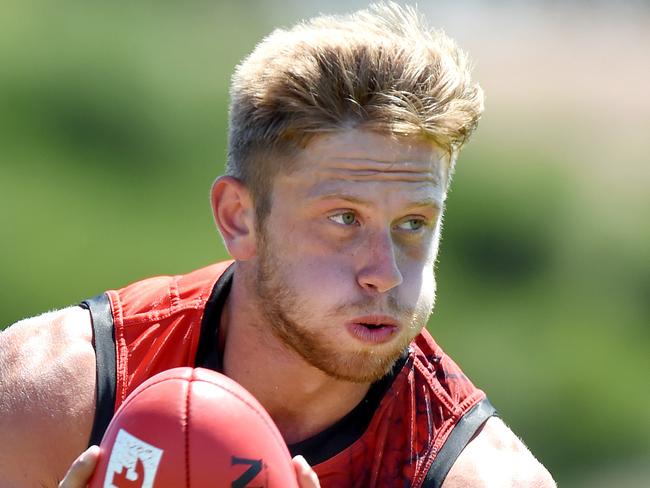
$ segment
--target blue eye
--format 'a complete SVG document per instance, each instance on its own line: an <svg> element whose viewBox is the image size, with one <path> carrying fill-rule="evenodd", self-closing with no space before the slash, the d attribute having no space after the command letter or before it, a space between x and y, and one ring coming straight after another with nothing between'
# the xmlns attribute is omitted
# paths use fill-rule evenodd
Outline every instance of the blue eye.
<svg viewBox="0 0 650 488"><path fill-rule="evenodd" d="M344 212L330 216L330 220L343 225L348 226L355 224L357 220L355 213L350 211L346 211L348 212Z"/></svg>

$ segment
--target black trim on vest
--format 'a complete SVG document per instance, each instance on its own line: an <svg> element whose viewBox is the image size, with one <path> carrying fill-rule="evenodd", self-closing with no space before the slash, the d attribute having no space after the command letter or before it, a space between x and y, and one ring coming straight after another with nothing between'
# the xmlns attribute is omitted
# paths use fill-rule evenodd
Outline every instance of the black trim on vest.
<svg viewBox="0 0 650 488"><path fill-rule="evenodd" d="M96 407L89 445L99 445L104 433L113 417L116 395L116 352L114 330L114 322L110 302L106 294L101 294L81 302L80 306L90 311L93 334L92 342L96 355Z"/></svg>
<svg viewBox="0 0 650 488"><path fill-rule="evenodd" d="M223 308L231 288L235 266L234 262L223 272L216 282L213 288L210 296L205 305L203 316L201 322L201 329L195 361L196 366L211 369L219 372L223 371L223 366L219 343L219 326Z"/></svg>
<svg viewBox="0 0 650 488"><path fill-rule="evenodd" d="M496 414L496 410L487 399L483 399L471 408L456 424L428 470L427 475L422 485L422 488L440 488L448 473L460 454L479 429L488 419Z"/></svg>
<svg viewBox="0 0 650 488"><path fill-rule="evenodd" d="M409 351L407 348L388 374L378 381L372 384L364 399L351 411L336 423L318 434L302 441L288 446L291 456L302 455L311 466L321 463L332 457L353 444L365 433L381 401L391 386L395 378L404 366L409 357Z"/></svg>

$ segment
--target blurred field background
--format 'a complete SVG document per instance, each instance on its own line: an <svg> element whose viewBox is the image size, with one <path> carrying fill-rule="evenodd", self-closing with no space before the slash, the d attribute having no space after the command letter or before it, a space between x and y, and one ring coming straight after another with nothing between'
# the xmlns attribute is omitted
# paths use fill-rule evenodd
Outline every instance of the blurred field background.
<svg viewBox="0 0 650 488"><path fill-rule="evenodd" d="M440 260L438 305L429 327L436 338L488 395L510 425L549 468L562 487L650 487L650 141L650 4L646 2L499 2L487 1L419 2L430 21L456 38L475 60L475 74L487 93L487 110L475 137L460 159L449 200ZM0 13L0 327L150 275L182 273L226 256L210 215L208 193L212 179L222 172L225 152L228 82L234 67L268 31L319 12L341 13L366 5L358 1L123 2L1 0Z"/></svg>

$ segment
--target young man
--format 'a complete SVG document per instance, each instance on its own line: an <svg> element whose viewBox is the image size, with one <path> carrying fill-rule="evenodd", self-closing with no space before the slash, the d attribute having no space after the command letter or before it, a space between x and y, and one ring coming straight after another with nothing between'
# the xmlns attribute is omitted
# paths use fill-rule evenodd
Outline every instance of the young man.
<svg viewBox="0 0 650 488"><path fill-rule="evenodd" d="M424 329L435 299L434 264L437 254L445 196L458 152L475 127L483 108L482 91L470 80L467 57L444 34L427 29L414 11L392 5L376 7L343 18L323 17L269 35L238 68L233 78L227 175L217 179L212 188L212 205L216 222L234 262L219 263L183 276L152 278L103 294L74 307L19 322L0 336L0 470L5 487L56 486L75 457L90 444L97 444L115 410L135 387L153 374L177 366L202 366L222 371L253 393L274 419L293 454L302 456L312 466L323 487L464 487L555 486L550 476L495 413L482 391L474 387ZM93 448L75 462L60 487L84 487L98 452ZM295 468L302 487L319 486L314 474L299 456Z"/></svg>

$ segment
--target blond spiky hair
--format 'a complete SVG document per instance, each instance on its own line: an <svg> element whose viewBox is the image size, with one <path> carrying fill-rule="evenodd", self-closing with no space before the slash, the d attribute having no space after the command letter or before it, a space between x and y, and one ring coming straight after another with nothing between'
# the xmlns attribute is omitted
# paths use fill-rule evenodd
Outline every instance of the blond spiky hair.
<svg viewBox="0 0 650 488"><path fill-rule="evenodd" d="M292 155L317 134L356 128L402 136L428 139L448 151L452 160L473 131L483 110L483 94L480 86L471 80L469 59L444 32L430 29L415 9L391 3L375 5L347 16L320 16L301 23L288 30L278 29L265 38L237 68L232 79L227 173L237 177L249 186L260 216L268 209L268 194L272 178L278 171L290 169Z"/></svg>

